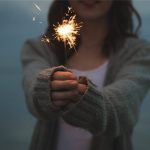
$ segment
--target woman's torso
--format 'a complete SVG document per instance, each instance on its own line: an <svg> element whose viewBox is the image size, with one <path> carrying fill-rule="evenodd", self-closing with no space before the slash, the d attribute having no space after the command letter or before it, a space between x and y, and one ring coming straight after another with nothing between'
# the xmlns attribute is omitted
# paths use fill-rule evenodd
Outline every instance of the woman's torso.
<svg viewBox="0 0 150 150"><path fill-rule="evenodd" d="M86 150L90 149L91 145L91 142L93 137L91 133L84 129L72 126L68 124L61 118L59 118L58 127L59 131L58 132L58 139L57 150L78 150ZM108 61L106 61L106 62L96 68L90 70L86 70L86 71L74 69L70 69L77 77L80 76L85 76L89 79L95 84L95 88L99 89L98 90L103 87L103 83L104 81L105 75L107 68Z"/></svg>

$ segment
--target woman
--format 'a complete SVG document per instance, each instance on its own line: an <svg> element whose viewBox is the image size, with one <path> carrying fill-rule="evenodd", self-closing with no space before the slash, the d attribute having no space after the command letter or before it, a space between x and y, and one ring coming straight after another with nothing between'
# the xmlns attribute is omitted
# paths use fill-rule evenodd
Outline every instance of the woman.
<svg viewBox="0 0 150 150"><path fill-rule="evenodd" d="M150 61L150 45L146 42L138 38L138 31L141 24L140 17L132 4L131 0L109 0L105 1L99 0L71 0L65 1L54 0L51 6L48 17L49 22L49 26L47 30L46 35L51 39L54 33L53 25L60 21L67 11L69 5L72 7L77 15L79 21L84 22L77 41L77 54L72 50L66 50L61 42L54 41L50 47L48 44L41 42L40 38L33 40L28 40L25 45L22 52L22 60L24 75L23 81L28 107L31 112L38 120L35 129L30 149L33 150L73 150L77 149L88 150L133 150L131 141L133 129L138 119L140 106L150 86L150 71L149 67ZM138 19L138 27L134 31L133 20L133 15Z"/></svg>

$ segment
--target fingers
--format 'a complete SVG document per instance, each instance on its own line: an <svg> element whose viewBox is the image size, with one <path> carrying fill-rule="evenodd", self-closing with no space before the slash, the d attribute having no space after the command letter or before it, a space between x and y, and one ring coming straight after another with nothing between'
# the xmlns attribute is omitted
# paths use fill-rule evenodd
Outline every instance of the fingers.
<svg viewBox="0 0 150 150"><path fill-rule="evenodd" d="M85 93L87 89L87 85L83 84L78 84L78 89L80 94L84 94Z"/></svg>
<svg viewBox="0 0 150 150"><path fill-rule="evenodd" d="M75 99L73 100L78 99L79 95L78 91L76 90L71 90L69 91L58 92L56 91L57 92L52 92L51 96L54 102L55 101L59 101L57 100L61 101L64 101L69 99L71 102L71 99Z"/></svg>
<svg viewBox="0 0 150 150"><path fill-rule="evenodd" d="M67 101L54 101L53 104L58 107L61 107L66 106L64 107L69 108L73 107L75 102L73 102L69 100Z"/></svg>
<svg viewBox="0 0 150 150"><path fill-rule="evenodd" d="M73 73L66 71L58 71L54 73L53 76L53 80L77 80L77 78Z"/></svg>
<svg viewBox="0 0 150 150"><path fill-rule="evenodd" d="M87 87L86 85L78 83L78 79L77 78L72 72L64 71L58 71L53 74L52 82L51 80L50 84L51 90L51 94L52 100L54 104L55 105L59 107L63 106L67 106L67 105L72 103L72 104L78 101L79 99L80 94L84 94L85 90L86 92Z"/></svg>
<svg viewBox="0 0 150 150"><path fill-rule="evenodd" d="M78 87L78 82L75 80L65 80L63 81L59 80L55 80L51 81L51 89L54 90L69 90L74 89Z"/></svg>
<svg viewBox="0 0 150 150"><path fill-rule="evenodd" d="M63 100L56 100L58 101L53 101L53 104L58 107L66 106L69 102L69 100L61 101Z"/></svg>
<svg viewBox="0 0 150 150"><path fill-rule="evenodd" d="M69 72L65 71L67 72L62 71L58 71L54 73L53 78L51 82L51 86L50 84L52 90L63 90L70 89L68 90L72 89L77 88L78 84L77 82L77 78L73 73Z"/></svg>

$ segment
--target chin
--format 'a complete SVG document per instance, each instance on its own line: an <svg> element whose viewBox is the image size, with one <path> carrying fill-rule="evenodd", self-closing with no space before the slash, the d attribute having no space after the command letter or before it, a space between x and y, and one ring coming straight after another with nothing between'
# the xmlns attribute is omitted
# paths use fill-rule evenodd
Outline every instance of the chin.
<svg viewBox="0 0 150 150"><path fill-rule="evenodd" d="M88 13L90 12L86 13L85 12L83 13L78 14L79 18L83 21L95 21L99 20L100 21L102 19L107 18L107 14L103 13L102 14L98 14L94 13L96 14L92 13Z"/></svg>
<svg viewBox="0 0 150 150"><path fill-rule="evenodd" d="M75 11L81 19L85 20L90 19L88 20L93 20L101 18L104 18L108 13L112 5L112 0L107 1L97 0L75 0L77 1L73 0L69 0L71 5L74 9Z"/></svg>

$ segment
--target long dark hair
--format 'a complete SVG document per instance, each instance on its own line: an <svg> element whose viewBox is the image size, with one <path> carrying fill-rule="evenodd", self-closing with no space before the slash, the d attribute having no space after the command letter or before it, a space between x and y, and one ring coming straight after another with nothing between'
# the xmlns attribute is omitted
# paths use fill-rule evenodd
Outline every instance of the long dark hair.
<svg viewBox="0 0 150 150"><path fill-rule="evenodd" d="M109 56L112 52L114 53L118 51L124 43L127 37L131 37L138 38L138 33L142 23L141 22L141 18L139 14L132 4L132 0L113 0L112 6L109 12L109 19L110 27L109 32L105 40L105 42L103 48L103 54L107 56ZM66 12L68 11L69 3L67 0L54 0L49 10L48 17L48 27L46 31L46 36L47 36L51 39L53 39L54 32L54 28L53 25L55 25L59 22L61 22L63 17L64 17ZM61 64L65 63L66 59L67 58L71 56L74 52L74 50L65 50L67 49L62 42L58 42L57 40L53 40L53 47L54 51L58 58ZM78 36L77 39L77 45L76 50L80 43L80 36ZM137 26L135 27L133 19L134 19L134 16L137 20Z"/></svg>

